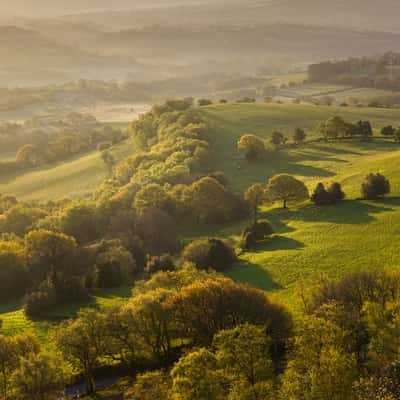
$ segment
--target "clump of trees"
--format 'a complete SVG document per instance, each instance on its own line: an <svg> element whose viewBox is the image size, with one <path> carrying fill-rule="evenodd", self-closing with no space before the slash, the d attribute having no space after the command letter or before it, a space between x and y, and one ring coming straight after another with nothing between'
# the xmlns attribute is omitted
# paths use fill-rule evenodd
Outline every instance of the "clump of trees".
<svg viewBox="0 0 400 400"><path fill-rule="evenodd" d="M335 203L342 201L345 197L345 194L342 189L340 184L336 182L332 183L327 190L322 182L318 183L311 196L311 201L317 205L323 205Z"/></svg>
<svg viewBox="0 0 400 400"><path fill-rule="evenodd" d="M15 160L2 162L0 165L0 171L8 172L20 169L40 166L51 162L63 160L76 154L91 150L98 148L102 150L120 142L127 138L126 134L119 129L107 125L103 127L93 116L76 113L72 113L59 120L50 121L35 118L26 122L22 125L0 126L0 142L3 138L3 127L5 137L9 138L6 131L9 127L15 135L14 139L9 139L9 143L5 147L11 150L16 150L16 156ZM111 164L111 155L108 151L108 157L103 159L110 170Z"/></svg>
<svg viewBox="0 0 400 400"><path fill-rule="evenodd" d="M361 187L361 193L364 198L370 200L375 200L386 195L390 193L390 184L387 178L379 173L375 174L371 173L366 176L363 183Z"/></svg>
<svg viewBox="0 0 400 400"><path fill-rule="evenodd" d="M317 129L317 133L323 136L326 140L331 139L345 138L360 137L364 140L367 140L373 136L373 132L372 127L370 122L361 120L355 124L344 121L340 116L334 116L320 123Z"/></svg>
<svg viewBox="0 0 400 400"><path fill-rule="evenodd" d="M39 400L47 400L58 397L63 394L66 384L70 381L72 374L72 370L61 356L48 353L42 350L38 341L35 337L29 334L24 334L11 337L0 335L0 366L1 370L0 385L0 395L2 400L9 400L13 399L20 400L30 399Z"/></svg>

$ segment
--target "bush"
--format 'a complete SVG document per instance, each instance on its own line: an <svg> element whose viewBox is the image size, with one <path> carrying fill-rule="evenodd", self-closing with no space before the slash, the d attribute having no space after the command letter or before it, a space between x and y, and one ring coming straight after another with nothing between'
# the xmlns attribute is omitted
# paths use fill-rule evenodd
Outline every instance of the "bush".
<svg viewBox="0 0 400 400"><path fill-rule="evenodd" d="M55 305L56 301L55 295L52 291L40 290L30 294L26 297L24 309L26 316L31 318L38 317L42 317Z"/></svg>
<svg viewBox="0 0 400 400"><path fill-rule="evenodd" d="M236 258L234 251L224 242L218 239L211 239L207 240L196 240L187 245L182 254L182 260L194 263L198 269L207 269L212 268L218 271L224 270L228 268L232 265Z"/></svg>
<svg viewBox="0 0 400 400"><path fill-rule="evenodd" d="M340 184L335 182L336 183L331 184L327 191L323 183L318 183L311 197L311 201L317 205L322 205L334 203L338 202L343 200L345 196L344 192L343 192Z"/></svg>
<svg viewBox="0 0 400 400"><path fill-rule="evenodd" d="M390 193L390 184L388 180L384 176L380 174L374 174L370 173L372 174L367 175L363 183L362 182L361 192L364 199L374 200L385 195Z"/></svg>
<svg viewBox="0 0 400 400"><path fill-rule="evenodd" d="M394 136L395 132L395 130L392 125L390 125L383 127L381 130L381 135L386 136Z"/></svg>
<svg viewBox="0 0 400 400"><path fill-rule="evenodd" d="M248 227L243 231L242 238L242 248L247 250L255 246L259 242L263 240L268 236L274 233L274 230L272 226L269 221L265 220L259 220L252 225Z"/></svg>
<svg viewBox="0 0 400 400"><path fill-rule="evenodd" d="M237 144L238 151L244 154L247 160L251 161L262 158L265 154L266 151L264 143L260 138L252 134L247 134L242 136L241 137Z"/></svg>
<svg viewBox="0 0 400 400"><path fill-rule="evenodd" d="M331 184L331 185L328 189L328 193L330 200L330 202L334 203L342 201L345 197L345 194L342 189L340 184L336 182L335 182Z"/></svg>
<svg viewBox="0 0 400 400"><path fill-rule="evenodd" d="M212 105L212 101L208 99L199 99L198 102L198 106L205 106Z"/></svg>
<svg viewBox="0 0 400 400"><path fill-rule="evenodd" d="M327 192L323 183L318 183L311 197L311 201L317 205L322 205L326 204L330 201L328 192Z"/></svg>

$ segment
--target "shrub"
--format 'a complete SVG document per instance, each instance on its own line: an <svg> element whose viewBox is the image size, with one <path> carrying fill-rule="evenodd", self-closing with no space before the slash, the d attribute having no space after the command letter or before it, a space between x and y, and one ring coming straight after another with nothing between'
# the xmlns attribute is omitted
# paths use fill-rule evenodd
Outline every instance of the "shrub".
<svg viewBox="0 0 400 400"><path fill-rule="evenodd" d="M237 148L239 152L241 152L245 155L246 159L252 161L261 158L265 153L266 149L263 141L258 137L254 135L250 134L242 135L237 144Z"/></svg>
<svg viewBox="0 0 400 400"><path fill-rule="evenodd" d="M388 180L382 175L378 173L374 174L370 173L372 174L367 175L363 183L362 184L361 191L363 198L373 200L383 196L390 193L390 184Z"/></svg>
<svg viewBox="0 0 400 400"><path fill-rule="evenodd" d="M322 205L339 202L343 200L345 196L344 192L343 192L340 184L335 182L331 184L327 191L323 183L318 183L311 197L311 201L317 205Z"/></svg>
<svg viewBox="0 0 400 400"><path fill-rule="evenodd" d="M314 191L311 196L311 201L317 205L322 205L326 204L330 202L329 194L326 190L324 184L320 182L321 183L318 183Z"/></svg>
<svg viewBox="0 0 400 400"><path fill-rule="evenodd" d="M212 101L208 99L199 99L198 102L198 106L205 106L212 105Z"/></svg>
<svg viewBox="0 0 400 400"><path fill-rule="evenodd" d="M182 257L183 260L195 264L198 269L207 269L212 268L218 271L224 270L230 267L236 259L234 252L226 243L218 239L211 239L207 240L196 240L187 245L183 252Z"/></svg>
<svg viewBox="0 0 400 400"><path fill-rule="evenodd" d="M395 130L392 125L390 125L383 127L381 130L381 135L386 136L394 136L395 132Z"/></svg>
<svg viewBox="0 0 400 400"><path fill-rule="evenodd" d="M259 220L244 230L242 236L242 248L249 249L255 246L259 242L263 240L268 236L274 233L274 230L272 226L269 221L265 220Z"/></svg>
<svg viewBox="0 0 400 400"><path fill-rule="evenodd" d="M55 305L56 301L55 295L52 291L42 290L38 290L40 291L33 292L26 297L24 309L26 316L31 318L36 317L42 317Z"/></svg>
<svg viewBox="0 0 400 400"><path fill-rule="evenodd" d="M334 203L342 201L345 197L345 194L342 189L340 184L336 182L335 182L331 184L327 191L330 199L330 202Z"/></svg>

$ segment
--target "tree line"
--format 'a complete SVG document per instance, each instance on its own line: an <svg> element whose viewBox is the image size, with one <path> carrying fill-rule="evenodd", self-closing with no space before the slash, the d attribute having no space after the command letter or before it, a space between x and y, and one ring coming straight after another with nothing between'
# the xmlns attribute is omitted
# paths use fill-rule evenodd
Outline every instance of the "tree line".
<svg viewBox="0 0 400 400"><path fill-rule="evenodd" d="M199 271L187 264L174 272L157 272L149 280L137 283L130 301L122 306L101 312L94 310L82 310L76 319L60 325L53 341L59 352L48 354L30 335L22 335L11 338L0 335L0 365L2 369L0 385L2 399L28 399L49 400L61 395L74 370L82 374L89 392L96 391L96 370L101 366L122 363L132 377L132 382L125 390L125 399L218 400L227 398L238 400L281 399L306 400L395 400L400 398L398 373L400 333L399 317L400 279L398 271L375 271L350 274L339 280L322 280L303 295L303 313L294 331L292 316L284 307L269 300L264 292L219 276L214 272Z"/></svg>

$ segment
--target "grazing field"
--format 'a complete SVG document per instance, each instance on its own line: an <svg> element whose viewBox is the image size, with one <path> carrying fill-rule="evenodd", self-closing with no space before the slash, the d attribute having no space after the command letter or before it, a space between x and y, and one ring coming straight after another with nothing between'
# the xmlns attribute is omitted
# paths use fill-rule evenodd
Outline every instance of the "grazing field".
<svg viewBox="0 0 400 400"><path fill-rule="evenodd" d="M229 276L239 281L248 282L266 290L273 290L272 295L293 308L300 307L300 297L299 292L321 276L340 277L349 272L374 268L395 267L400 243L399 231L400 217L400 165L400 146L392 141L376 138L370 142L362 142L358 140L307 143L301 147L272 153L268 159L251 164L239 158L234 145L242 133L255 133L267 141L275 129L289 136L296 126L303 128L313 137L313 129L319 121L338 114L348 121L370 120L376 130L389 123L396 125L400 115L398 110L321 107L290 105L231 105L208 107L203 111L212 127L212 136L214 140L214 169L222 171L228 178L230 186L240 192L255 181L264 184L275 173L290 173L305 181L310 190L320 181L327 183L337 181L342 184L348 200L338 205L320 207L308 205L287 210L274 207L264 207L260 216L270 219L276 230L274 238L262 245L255 251L241 255L235 268L228 272ZM392 189L391 198L377 202L371 202L356 200L360 195L360 186L365 176L371 172L380 172L390 180ZM219 229L217 234L234 242L238 241L241 230L247 224L243 222L235 226L226 226ZM213 231L199 230L199 236L211 236Z"/></svg>
<svg viewBox="0 0 400 400"><path fill-rule="evenodd" d="M94 151L87 154L81 155L67 161L7 175L0 176L0 193L5 193L14 195L18 198L24 200L44 200L67 197L82 197L93 192L102 181L107 178L107 168L101 158L101 153L98 151ZM133 145L128 140L111 149L112 154L117 161L133 152Z"/></svg>
<svg viewBox="0 0 400 400"><path fill-rule="evenodd" d="M280 89L279 94L283 96L291 97L295 98L301 96L307 96L316 97L325 96L329 95L335 97L343 93L347 93L348 91L352 90L352 86L329 84L304 84L299 86L291 87L284 89Z"/></svg>
<svg viewBox="0 0 400 400"><path fill-rule="evenodd" d="M104 309L111 308L125 302L131 295L131 287L120 287L122 288L97 290L84 302L73 303L58 307L51 312L46 320L41 320L33 321L28 319L25 315L20 302L4 305L0 307L0 318L2 322L1 330L4 334L11 335L23 332L34 332L40 339L42 343L46 346L50 345L54 329L59 322L69 318L76 317L78 311L82 308L99 308Z"/></svg>
<svg viewBox="0 0 400 400"><path fill-rule="evenodd" d="M353 88L347 90L339 91L333 95L337 101L345 101L352 97L357 99L361 101L367 101L373 98L389 96L398 95L399 93L398 91L386 90L382 89L366 88Z"/></svg>
<svg viewBox="0 0 400 400"><path fill-rule="evenodd" d="M211 138L214 155L210 169L221 171L225 174L234 190L241 191L254 181L266 182L269 177L276 173L284 172L296 175L310 181L332 177L339 171L348 169L353 162L357 164L367 156L383 156L388 153L396 151L400 147L392 142L378 139L371 143L363 143L356 141L319 142L308 144L302 147L271 153L268 160L258 163L250 164L244 161L236 151L236 143L242 134L251 133L261 137L267 144L274 130L281 132L290 139L296 127L302 128L306 131L308 139L316 139L315 129L320 122L332 116L339 115L346 121L355 122L361 119L370 121L377 135L383 126L390 124L397 126L400 119L400 110L386 109L321 106L267 104L231 104L227 105L218 105L202 108L202 112L211 128Z"/></svg>

